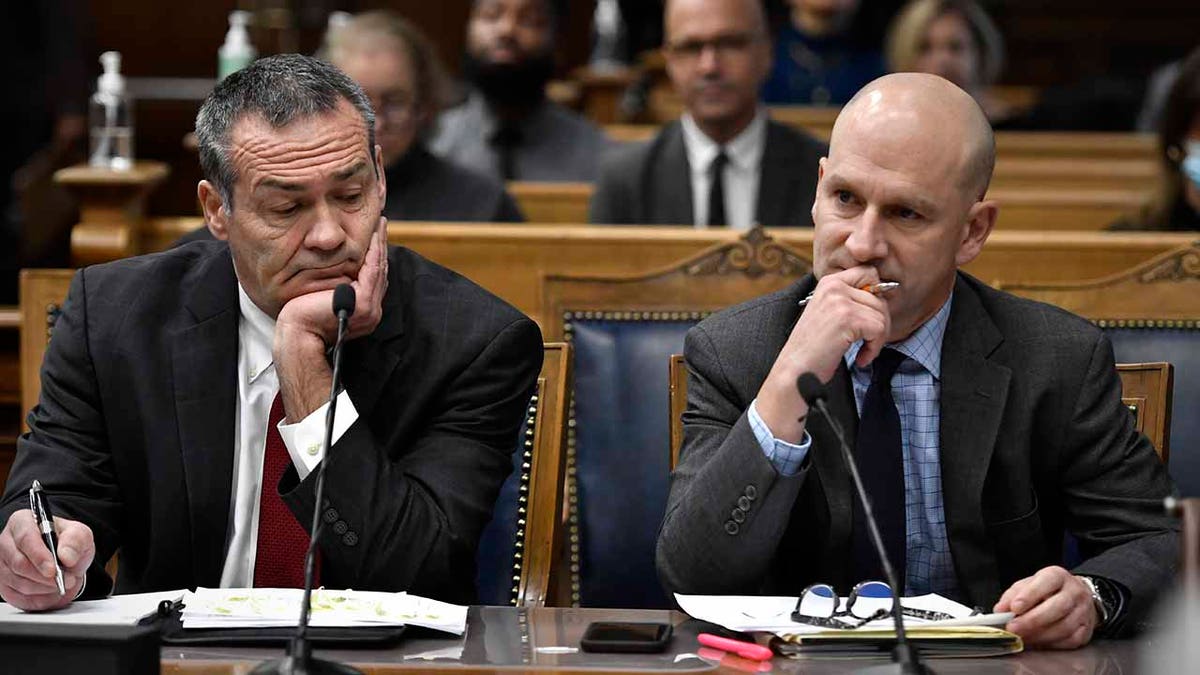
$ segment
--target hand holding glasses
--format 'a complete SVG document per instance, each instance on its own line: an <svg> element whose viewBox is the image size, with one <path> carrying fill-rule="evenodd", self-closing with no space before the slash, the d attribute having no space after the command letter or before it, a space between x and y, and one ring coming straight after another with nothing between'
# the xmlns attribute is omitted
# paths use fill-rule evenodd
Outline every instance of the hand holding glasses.
<svg viewBox="0 0 1200 675"><path fill-rule="evenodd" d="M856 585L848 596L845 609L839 609L840 599L833 587L822 583L812 584L803 590L791 615L792 621L833 629L856 629L870 622L888 617L892 614L897 603L893 592L889 585L880 581L865 581ZM901 615L931 621L949 620L955 617L946 613L905 607L901 604Z"/></svg>

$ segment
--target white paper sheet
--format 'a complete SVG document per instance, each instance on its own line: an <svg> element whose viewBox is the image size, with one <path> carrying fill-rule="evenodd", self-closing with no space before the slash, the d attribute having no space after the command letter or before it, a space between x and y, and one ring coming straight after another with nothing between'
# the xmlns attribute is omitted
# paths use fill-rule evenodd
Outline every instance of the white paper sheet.
<svg viewBox="0 0 1200 675"><path fill-rule="evenodd" d="M831 629L792 621L790 616L798 600L797 596L720 596L675 594L675 598L681 609L691 617L720 625L728 629L741 632L763 632L797 634L824 632ZM947 613L956 618L944 621L931 621L905 616L904 626L919 626L1003 625L1012 618L1012 614L992 614L971 616L972 608L935 594L901 598L903 607ZM894 625L892 618L867 623L864 627L889 629ZM838 605L844 609L847 600L844 596Z"/></svg>
<svg viewBox="0 0 1200 675"><path fill-rule="evenodd" d="M460 635L465 631L467 607L437 601L401 592L397 593L318 589L313 591L310 626L339 627L401 625L414 625ZM185 593L182 620L184 628L218 628L295 626L298 622L303 591L298 589L213 589L199 588L193 593Z"/></svg>
<svg viewBox="0 0 1200 675"><path fill-rule="evenodd" d="M11 623L114 625L135 625L143 618L156 612L160 602L164 600L174 601L180 599L187 591L181 590L112 596L106 599L86 601L76 601L64 608L48 612L25 612L7 604L0 604L0 622Z"/></svg>

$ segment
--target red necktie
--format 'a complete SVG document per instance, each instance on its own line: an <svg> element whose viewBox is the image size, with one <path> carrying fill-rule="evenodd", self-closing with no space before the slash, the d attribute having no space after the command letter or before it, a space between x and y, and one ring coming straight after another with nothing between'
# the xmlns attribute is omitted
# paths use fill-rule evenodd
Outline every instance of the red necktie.
<svg viewBox="0 0 1200 675"><path fill-rule="evenodd" d="M285 416L281 396L277 394L272 405L267 426L260 499L257 543L253 585L257 588L302 588L304 584L304 558L312 539L284 502L278 492L278 484L282 475L291 463L290 456L277 427ZM319 585L319 554L314 564L314 585Z"/></svg>

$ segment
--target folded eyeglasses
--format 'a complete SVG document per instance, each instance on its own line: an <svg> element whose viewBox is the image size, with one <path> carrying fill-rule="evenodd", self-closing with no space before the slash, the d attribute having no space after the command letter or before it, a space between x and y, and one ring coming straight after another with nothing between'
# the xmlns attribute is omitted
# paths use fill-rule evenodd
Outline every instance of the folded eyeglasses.
<svg viewBox="0 0 1200 675"><path fill-rule="evenodd" d="M811 584L803 590L791 615L792 621L833 629L854 629L876 620L887 618L894 610L897 604L893 591L887 583L879 581L864 581L854 586L848 598L844 609L839 609L839 596L832 586L822 583ZM901 604L901 615L931 621L946 620L955 618L948 613L905 607Z"/></svg>

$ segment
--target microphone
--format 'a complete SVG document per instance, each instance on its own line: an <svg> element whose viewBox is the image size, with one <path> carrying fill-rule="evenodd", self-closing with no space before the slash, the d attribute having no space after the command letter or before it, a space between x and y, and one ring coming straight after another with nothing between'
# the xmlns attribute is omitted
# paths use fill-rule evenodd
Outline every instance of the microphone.
<svg viewBox="0 0 1200 675"><path fill-rule="evenodd" d="M304 564L305 580L301 612L296 634L292 639L286 657L262 663L254 669L251 673L269 675L323 675L327 674L350 675L362 675L362 671L341 663L312 658L311 647L307 639L308 627L310 616L315 557L323 521L320 517L324 488L325 471L330 459L330 450L340 379L342 349L349 318L353 315L356 303L356 294L354 288L348 284L340 284L334 289L332 308L338 322L336 339L332 353L332 382L325 422L323 459L316 469L315 500L312 518L310 545L306 553Z"/></svg>
<svg viewBox="0 0 1200 675"><path fill-rule="evenodd" d="M903 589L887 556L873 511L842 428L838 421L829 411L826 404L827 386L812 372L804 372L797 379L796 386L799 393L809 407L822 415L834 433L839 443L843 460L850 473L868 525L871 540L880 559L888 583L893 590L895 605L892 613L896 635L896 645L892 653L893 663L861 669L862 673L899 673L914 675L933 673L930 669L922 663L914 646L908 641L902 618L901 595Z"/></svg>

